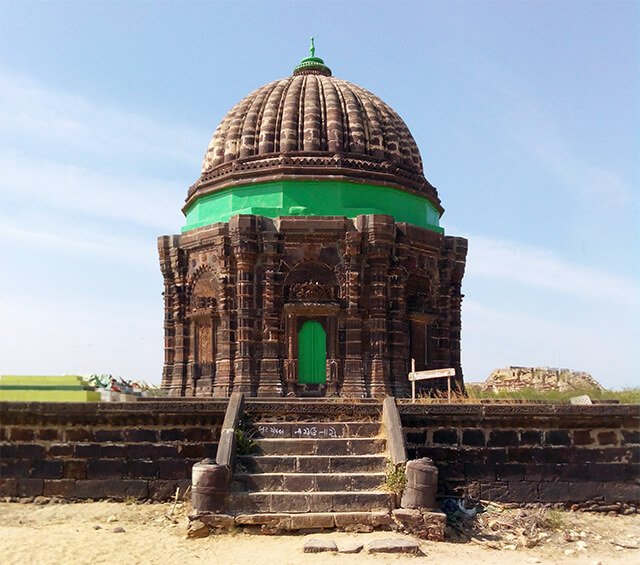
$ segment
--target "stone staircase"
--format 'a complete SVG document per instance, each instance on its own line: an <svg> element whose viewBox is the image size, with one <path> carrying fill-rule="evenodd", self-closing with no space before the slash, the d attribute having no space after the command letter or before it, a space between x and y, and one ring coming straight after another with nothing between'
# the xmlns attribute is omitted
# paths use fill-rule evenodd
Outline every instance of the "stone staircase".
<svg viewBox="0 0 640 565"><path fill-rule="evenodd" d="M238 454L231 492L228 501L228 511L234 515L255 515L248 523L266 523L255 516L286 515L295 519L295 515L306 515L303 521L311 527L340 527L350 522L367 523L384 520L395 506L395 495L381 489L385 479L386 459L386 441L382 436L381 424L377 422L337 422L331 421L299 422L257 421L250 430L257 445L251 454Z"/></svg>

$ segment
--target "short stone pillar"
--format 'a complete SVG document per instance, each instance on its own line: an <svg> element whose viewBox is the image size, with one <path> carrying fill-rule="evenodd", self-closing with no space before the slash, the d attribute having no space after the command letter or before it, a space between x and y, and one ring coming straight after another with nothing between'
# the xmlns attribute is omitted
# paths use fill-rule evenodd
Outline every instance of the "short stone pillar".
<svg viewBox="0 0 640 565"><path fill-rule="evenodd" d="M405 471L406 475L406 485L403 491L401 502L401 508L418 509L431 509L436 508L436 499L438 475L438 471L432 460L427 457L407 462Z"/></svg>
<svg viewBox="0 0 640 565"><path fill-rule="evenodd" d="M226 501L229 494L231 478L231 470L229 466L219 465L212 459L205 459L193 465L192 472L192 503L193 509L197 512L223 513L226 508Z"/></svg>

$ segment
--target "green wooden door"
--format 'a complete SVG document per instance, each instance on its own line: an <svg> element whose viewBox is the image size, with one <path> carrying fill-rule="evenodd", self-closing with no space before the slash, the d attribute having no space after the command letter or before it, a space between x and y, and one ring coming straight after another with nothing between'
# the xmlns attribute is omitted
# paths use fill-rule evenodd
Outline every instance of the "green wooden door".
<svg viewBox="0 0 640 565"><path fill-rule="evenodd" d="M314 320L308 320L302 326L298 334L298 377L300 383L326 384L326 333L320 323Z"/></svg>

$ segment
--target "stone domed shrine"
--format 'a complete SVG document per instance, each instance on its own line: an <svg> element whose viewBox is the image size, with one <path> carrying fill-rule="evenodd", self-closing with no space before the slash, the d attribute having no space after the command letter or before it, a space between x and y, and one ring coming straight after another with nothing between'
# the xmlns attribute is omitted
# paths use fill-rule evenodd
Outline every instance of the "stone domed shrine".
<svg viewBox="0 0 640 565"><path fill-rule="evenodd" d="M165 355L162 385L173 396L226 397L236 391L251 396L339 396L360 398L410 394L408 375L413 357L417 370L455 367L457 387L461 387L460 346L461 287L468 241L445 235L438 222L443 211L436 189L426 180L419 150L406 124L392 108L368 90L335 77L311 46L310 56L302 60L290 77L271 82L251 93L230 110L216 129L205 156L200 177L189 190L183 210L187 221L180 235L161 236L158 243L165 290Z"/></svg>

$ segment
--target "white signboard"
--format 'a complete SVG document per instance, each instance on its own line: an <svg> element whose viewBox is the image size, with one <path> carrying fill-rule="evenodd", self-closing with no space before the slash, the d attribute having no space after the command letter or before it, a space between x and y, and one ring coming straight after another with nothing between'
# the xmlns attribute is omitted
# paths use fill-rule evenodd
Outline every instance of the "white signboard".
<svg viewBox="0 0 640 565"><path fill-rule="evenodd" d="M446 369L440 369L420 371L411 372L409 375L409 380L414 381L432 379L438 378L455 376L455 369L451 368Z"/></svg>
<svg viewBox="0 0 640 565"><path fill-rule="evenodd" d="M420 371L415 371L415 360L412 358L412 371L409 373L408 378L411 383L412 391L412 402L415 402L415 382L417 381L441 378L447 378L447 382L448 402L451 403L451 377L455 377L456 371L454 368L439 369Z"/></svg>

